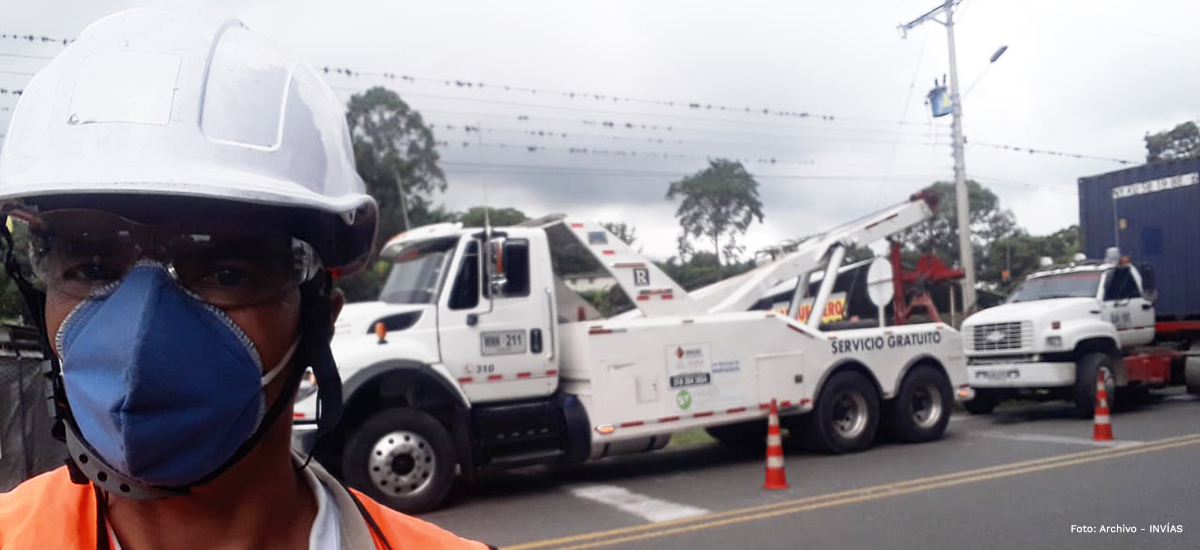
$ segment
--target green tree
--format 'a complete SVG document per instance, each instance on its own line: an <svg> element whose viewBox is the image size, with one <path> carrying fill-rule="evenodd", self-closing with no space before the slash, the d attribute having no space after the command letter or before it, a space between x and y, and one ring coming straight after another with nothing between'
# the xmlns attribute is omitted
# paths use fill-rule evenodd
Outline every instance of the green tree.
<svg viewBox="0 0 1200 550"><path fill-rule="evenodd" d="M1200 157L1200 128L1195 121L1187 121L1176 126L1172 129L1152 134L1147 133L1144 138L1147 151L1146 162L1155 162L1179 159Z"/></svg>
<svg viewBox="0 0 1200 550"><path fill-rule="evenodd" d="M989 247L985 260L978 271L978 279L985 287L1002 294L1010 293L1026 276L1039 268L1041 259L1047 256L1057 263L1066 263L1072 261L1074 255L1082 250L1078 225L1073 225L1049 235L1041 236L1032 236L1022 232L995 242Z"/></svg>
<svg viewBox="0 0 1200 550"><path fill-rule="evenodd" d="M424 122L419 112L415 111L393 91L380 87L376 87L351 97L346 115L354 150L358 172L365 182L369 193L378 201L380 209L379 232L381 245L390 236L418 225L420 218L437 212L430 206L433 193L445 191L447 185L444 174L438 164L439 158L433 133Z"/></svg>
<svg viewBox="0 0 1200 550"><path fill-rule="evenodd" d="M488 208L480 206L470 208L467 212L455 216L455 220L463 223L464 227L485 227L485 211L488 219L493 227L513 226L529 220L528 216L520 210L513 208Z"/></svg>
<svg viewBox="0 0 1200 550"><path fill-rule="evenodd" d="M683 230L680 240L680 253L685 256L689 253L688 240L693 239L702 239L710 241L718 266L722 264L720 255L724 254L727 262L732 262L741 250L736 238L745 232L756 217L761 224L763 217L763 206L758 193L758 184L741 163L722 159L709 160L709 167L681 180L671 183L666 194L666 200L682 199L676 213Z"/></svg>
<svg viewBox="0 0 1200 550"><path fill-rule="evenodd" d="M601 222L602 226L611 233L627 245L632 245L636 240L636 228L624 222Z"/></svg>
<svg viewBox="0 0 1200 550"><path fill-rule="evenodd" d="M960 257L959 252L958 226L955 202L955 185L951 182L938 182L924 189L936 194L939 199L938 210L932 220L918 225L905 232L901 239L909 249L918 253L934 253L949 265L956 265ZM993 192L974 181L967 181L969 213L974 258L977 266L983 266L986 251L998 240L1014 236L1020 233L1013 215L1010 211L1001 208L999 200Z"/></svg>

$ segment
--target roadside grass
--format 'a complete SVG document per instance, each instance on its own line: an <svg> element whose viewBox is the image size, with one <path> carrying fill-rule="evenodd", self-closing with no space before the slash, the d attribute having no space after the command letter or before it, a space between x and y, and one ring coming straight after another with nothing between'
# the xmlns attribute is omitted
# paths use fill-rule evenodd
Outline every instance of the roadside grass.
<svg viewBox="0 0 1200 550"><path fill-rule="evenodd" d="M672 448L695 445L713 443L717 441L702 428L695 428L680 432L674 435L666 448Z"/></svg>

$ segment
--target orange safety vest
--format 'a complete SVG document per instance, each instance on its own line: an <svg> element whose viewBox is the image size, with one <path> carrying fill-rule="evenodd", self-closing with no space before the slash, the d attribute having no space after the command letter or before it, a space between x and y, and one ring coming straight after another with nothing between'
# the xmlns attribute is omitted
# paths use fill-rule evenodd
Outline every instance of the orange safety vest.
<svg viewBox="0 0 1200 550"><path fill-rule="evenodd" d="M66 466L33 478L6 494L0 494L0 550L94 550L97 546L97 505L94 491L91 485L81 485L71 482ZM481 550L487 548L481 543L464 539L430 523L392 510L355 491L355 495L394 550L413 549ZM372 538L377 549L384 549L383 543L372 529Z"/></svg>

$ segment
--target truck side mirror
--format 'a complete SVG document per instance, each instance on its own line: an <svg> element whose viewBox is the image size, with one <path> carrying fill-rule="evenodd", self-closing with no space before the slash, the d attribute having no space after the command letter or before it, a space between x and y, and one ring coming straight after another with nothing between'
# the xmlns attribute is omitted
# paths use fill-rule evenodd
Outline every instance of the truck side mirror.
<svg viewBox="0 0 1200 550"><path fill-rule="evenodd" d="M486 263L490 295L494 296L502 292L507 282L504 260L504 239L494 239L487 244Z"/></svg>
<svg viewBox="0 0 1200 550"><path fill-rule="evenodd" d="M1142 293L1144 298L1152 302L1156 300L1157 294L1154 269L1150 264L1144 264L1139 267L1142 280Z"/></svg>

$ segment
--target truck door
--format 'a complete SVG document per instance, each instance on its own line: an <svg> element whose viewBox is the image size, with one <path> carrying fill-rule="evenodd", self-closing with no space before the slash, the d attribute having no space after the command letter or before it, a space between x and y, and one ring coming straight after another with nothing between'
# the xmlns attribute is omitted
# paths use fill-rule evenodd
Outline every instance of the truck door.
<svg viewBox="0 0 1200 550"><path fill-rule="evenodd" d="M508 238L493 241L500 252L500 267L504 282L495 286L487 284L489 270L483 265L487 248L477 239L464 239L449 291L443 294L439 318L439 339L443 364L460 382L471 401L485 401L552 392L557 383L551 383L555 374L552 358L553 347L550 312L544 292L535 292L529 240Z"/></svg>
<svg viewBox="0 0 1200 550"><path fill-rule="evenodd" d="M1130 266L1121 266L1107 272L1103 291L1105 315L1117 329L1121 347L1127 349L1131 347L1148 343L1154 338L1154 313L1152 304L1143 297L1138 279Z"/></svg>

